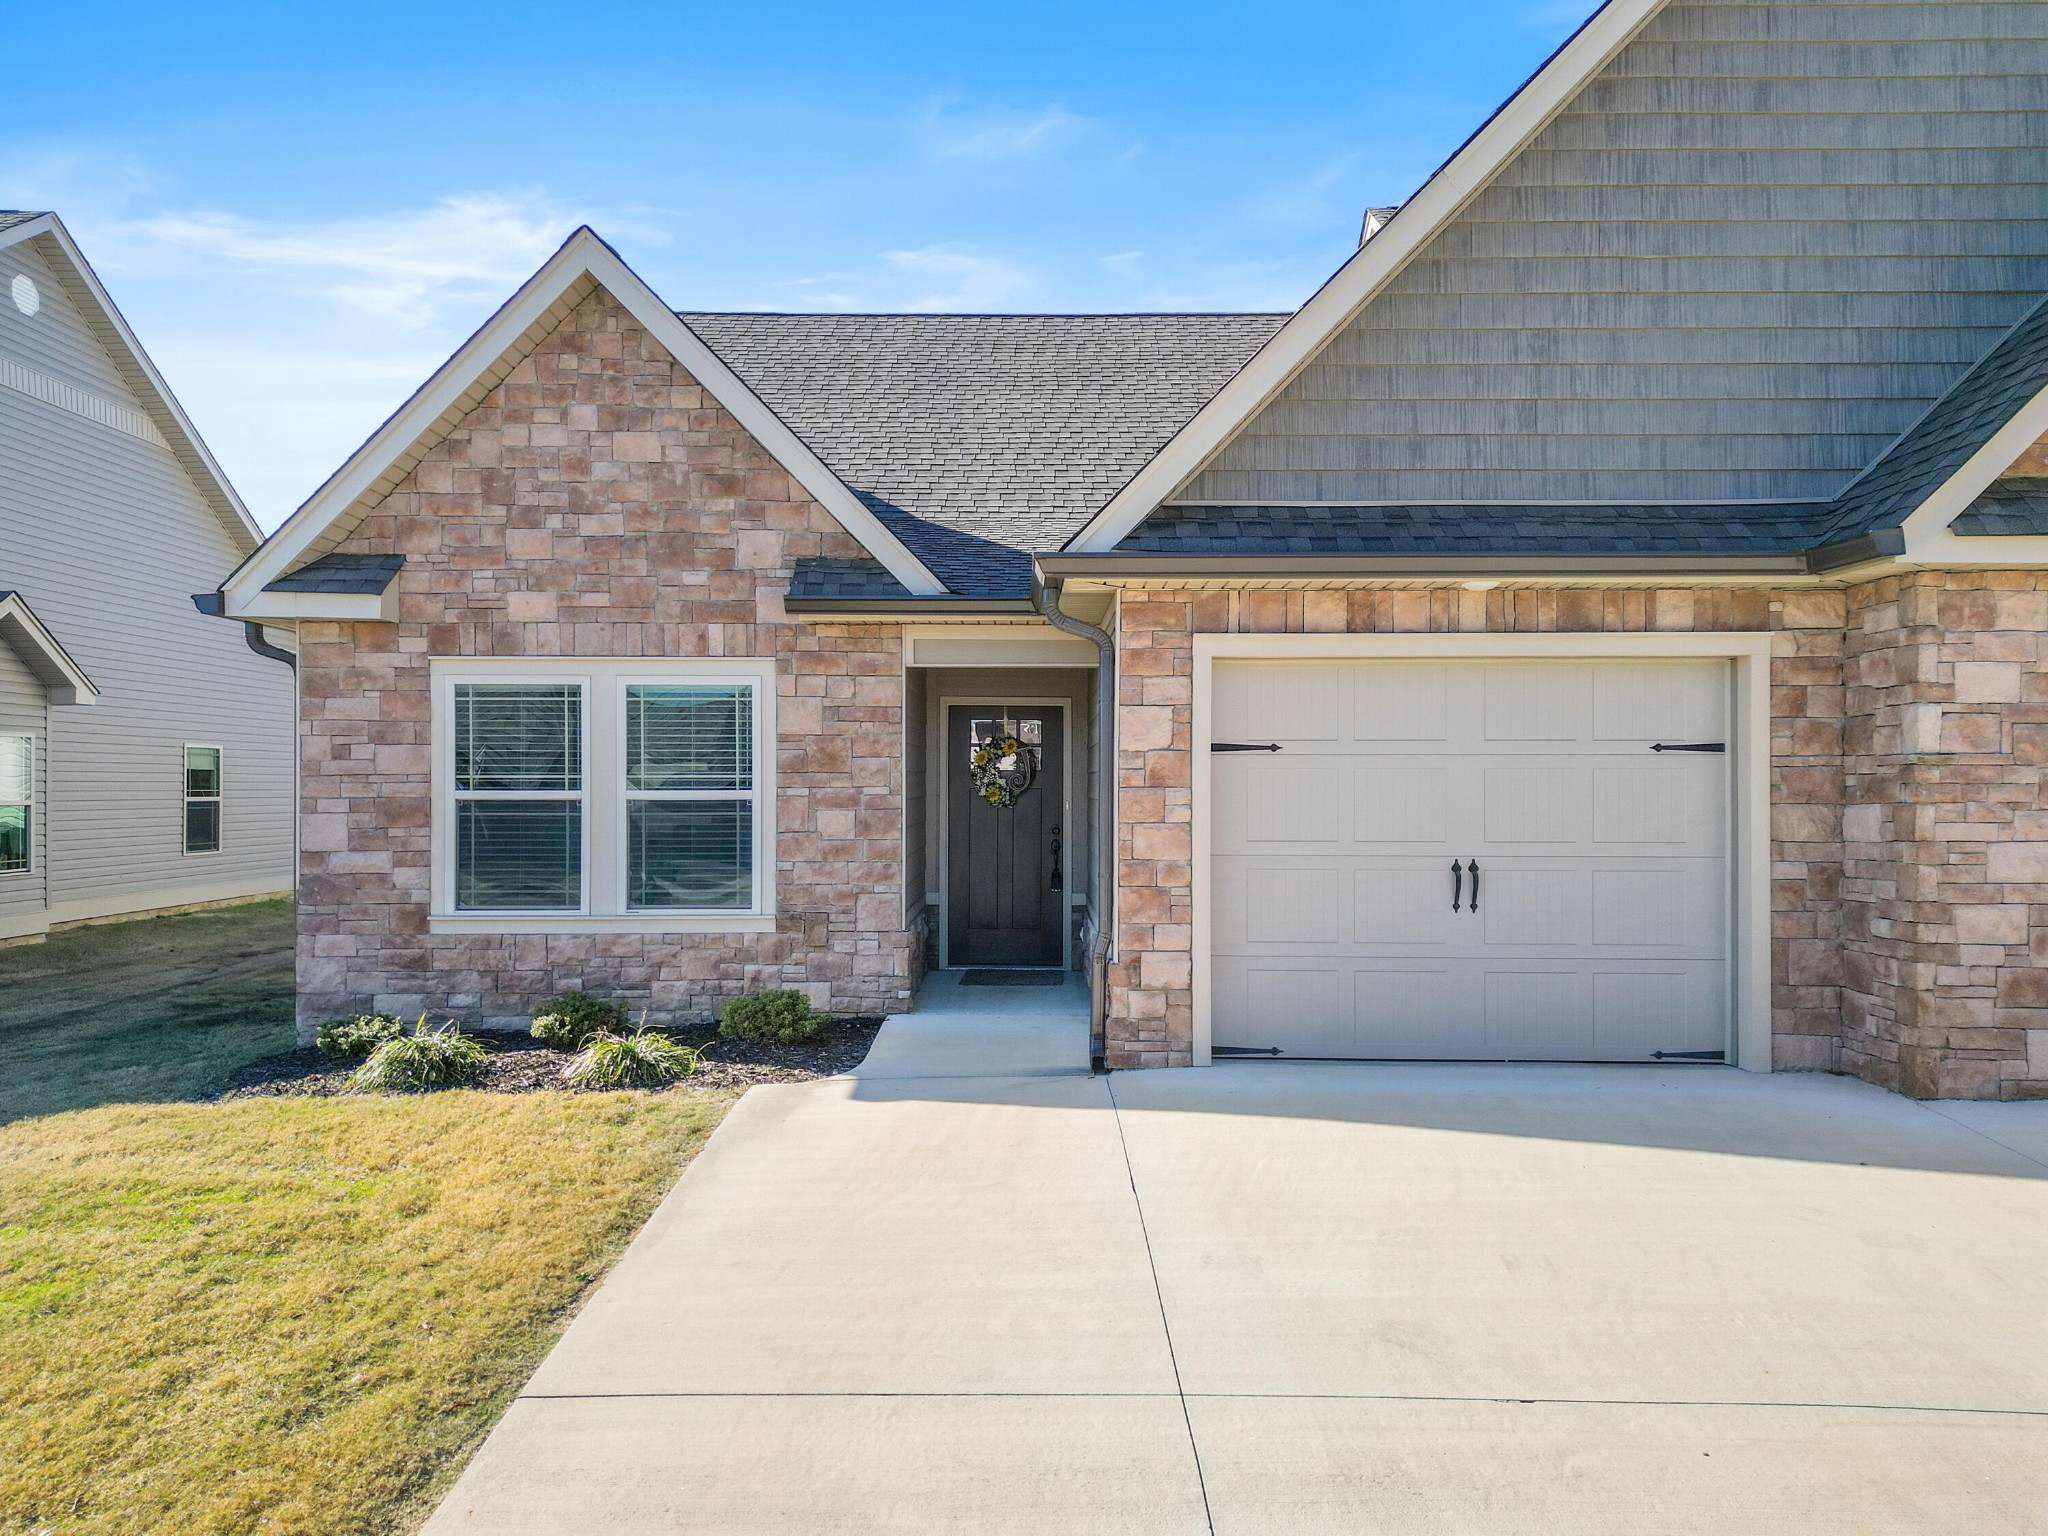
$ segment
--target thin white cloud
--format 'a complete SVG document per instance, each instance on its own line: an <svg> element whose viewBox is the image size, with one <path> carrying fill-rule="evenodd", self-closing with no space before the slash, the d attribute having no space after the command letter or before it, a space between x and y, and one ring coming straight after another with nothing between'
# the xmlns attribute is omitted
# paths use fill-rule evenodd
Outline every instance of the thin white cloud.
<svg viewBox="0 0 2048 1536"><path fill-rule="evenodd" d="M1130 250L1118 253L1102 255L1096 258L1099 265L1114 269L1124 268L1142 259L1145 254L1144 250Z"/></svg>
<svg viewBox="0 0 2048 1536"><path fill-rule="evenodd" d="M921 121L922 135L929 152L940 159L981 160L1020 160L1068 146L1091 134L1100 125L1055 103L1033 112L955 113L944 101L930 105Z"/></svg>
<svg viewBox="0 0 2048 1536"><path fill-rule="evenodd" d="M544 194L473 193L447 198L431 207L365 218L300 223L258 220L212 211L169 212L121 223L110 230L120 261L146 265L195 256L263 276L406 329L431 328L453 306L469 308L479 297L501 299L545 260L586 215L557 206Z"/></svg>
<svg viewBox="0 0 2048 1536"><path fill-rule="evenodd" d="M983 256L939 245L912 250L884 252L884 259L899 272L945 283L946 287L930 289L907 300L907 307L917 311L964 312L996 310L1015 305L1039 288L1037 276L1000 258Z"/></svg>

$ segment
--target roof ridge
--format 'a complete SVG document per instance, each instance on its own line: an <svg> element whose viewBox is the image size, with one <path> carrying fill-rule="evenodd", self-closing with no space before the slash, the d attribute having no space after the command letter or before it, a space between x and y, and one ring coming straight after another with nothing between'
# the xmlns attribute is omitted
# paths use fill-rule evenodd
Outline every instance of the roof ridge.
<svg viewBox="0 0 2048 1536"><path fill-rule="evenodd" d="M700 310L680 309L674 312L681 317L836 319L899 319L924 320L1005 319L1026 320L1091 319L1287 319L1293 310L1173 310L1067 311L795 311L773 310Z"/></svg>

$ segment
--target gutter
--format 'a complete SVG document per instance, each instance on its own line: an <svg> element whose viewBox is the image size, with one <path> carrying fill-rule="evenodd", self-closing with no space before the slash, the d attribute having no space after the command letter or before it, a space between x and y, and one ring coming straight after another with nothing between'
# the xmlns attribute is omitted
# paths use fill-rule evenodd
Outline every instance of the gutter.
<svg viewBox="0 0 2048 1536"><path fill-rule="evenodd" d="M909 595L884 597L784 597L783 606L786 614L811 619L845 618L863 623L894 618L915 623L922 616L995 616L1028 617L1036 611L1030 598L1005 598L918 597Z"/></svg>
<svg viewBox="0 0 2048 1536"><path fill-rule="evenodd" d="M259 622L242 620L246 642L250 650L259 656L281 662L296 673L296 656L291 652L271 644L263 637L263 625ZM205 616L225 617L222 592L194 593L191 600L198 612Z"/></svg>
<svg viewBox="0 0 2048 1536"><path fill-rule="evenodd" d="M1221 579L1251 577L1275 579L1465 577L1675 576L1805 576L1813 571L1806 553L1796 551L1764 554L1624 554L1616 555L1521 553L1470 555L1399 554L1171 555L1111 551L1099 554L1044 554L1037 557L1037 568L1048 580L1092 577Z"/></svg>
<svg viewBox="0 0 2048 1536"><path fill-rule="evenodd" d="M1904 553L1905 541L1903 527L1876 530L1815 548L1807 553L1808 569L1816 574L1900 556Z"/></svg>
<svg viewBox="0 0 2048 1536"><path fill-rule="evenodd" d="M1100 1071L1104 1059L1109 965L1114 956L1116 844L1116 794L1115 710L1117 698L1115 646L1109 632L1065 613L1059 604L1060 577L1034 569L1031 606L1055 628L1093 643L1098 649L1096 787L1093 847L1095 868L1091 890L1095 933L1088 960L1090 999L1090 1067Z"/></svg>

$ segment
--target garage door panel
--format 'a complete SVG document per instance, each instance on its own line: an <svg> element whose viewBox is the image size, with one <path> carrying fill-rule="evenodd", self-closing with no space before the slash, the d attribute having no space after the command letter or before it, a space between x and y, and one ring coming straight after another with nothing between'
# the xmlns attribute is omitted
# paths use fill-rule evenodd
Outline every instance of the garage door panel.
<svg viewBox="0 0 2048 1536"><path fill-rule="evenodd" d="M1352 942L1361 949L1385 949L1389 947L1448 949L1462 934L1459 914L1451 913L1452 879L1447 865L1368 860L1354 870Z"/></svg>
<svg viewBox="0 0 2048 1536"><path fill-rule="evenodd" d="M1725 741L1729 676L1724 662L1553 662L1222 664L1217 668L1218 740L1279 740L1283 751L1211 758L1210 957L1212 1038L1219 1045L1333 1056L1582 1060L1652 1060L1658 1053L1719 1052L1728 1037L1728 756L1650 753L1655 741ZM1470 909L1470 862L1480 867L1480 909ZM1453 858L1461 861L1460 910L1451 912Z"/></svg>
<svg viewBox="0 0 2048 1536"><path fill-rule="evenodd" d="M1442 843L1447 836L1446 813L1450 772L1445 764L1432 760L1416 763L1364 766L1352 770L1354 816L1351 839L1364 844Z"/></svg>

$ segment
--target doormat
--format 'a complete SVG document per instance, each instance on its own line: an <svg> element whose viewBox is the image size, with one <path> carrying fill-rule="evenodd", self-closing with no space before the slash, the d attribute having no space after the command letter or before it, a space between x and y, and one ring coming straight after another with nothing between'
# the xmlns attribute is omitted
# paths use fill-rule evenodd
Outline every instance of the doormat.
<svg viewBox="0 0 2048 1536"><path fill-rule="evenodd" d="M960 986L1013 987L1040 987L1059 986L1064 983L1066 975L1064 971L1032 970L970 969L961 973Z"/></svg>

